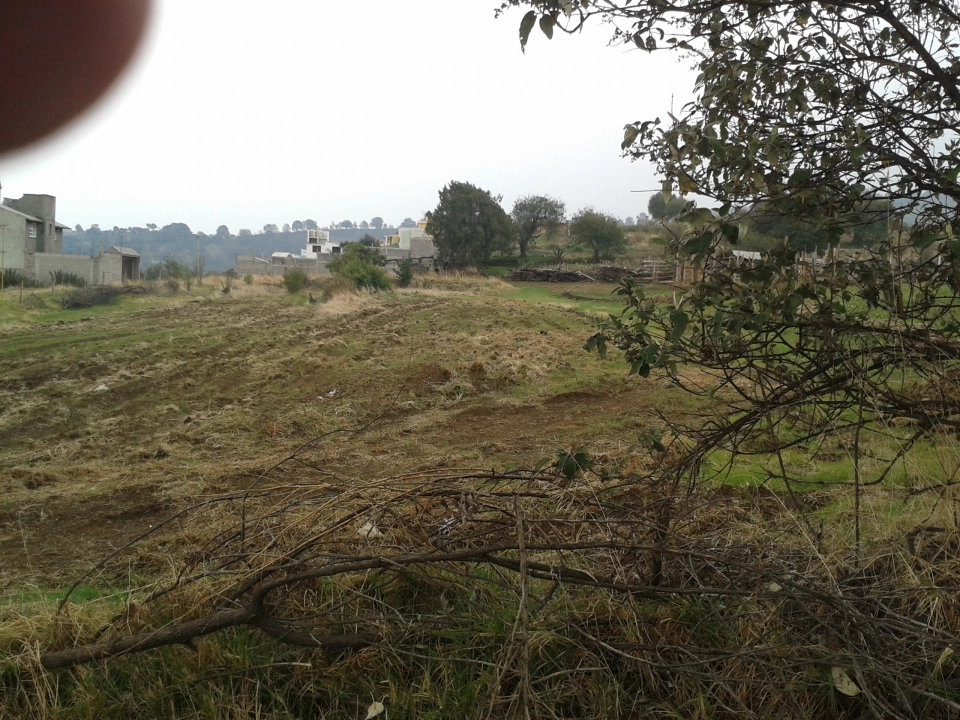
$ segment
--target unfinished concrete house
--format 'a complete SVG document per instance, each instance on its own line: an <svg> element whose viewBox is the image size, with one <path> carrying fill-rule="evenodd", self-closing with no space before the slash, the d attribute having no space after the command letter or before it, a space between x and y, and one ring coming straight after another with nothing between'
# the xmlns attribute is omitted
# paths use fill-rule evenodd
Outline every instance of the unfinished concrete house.
<svg viewBox="0 0 960 720"><path fill-rule="evenodd" d="M24 277L45 284L52 284L55 272L71 273L89 284L101 284L140 281L140 255L128 248L110 248L98 257L63 254L63 230L70 228L56 221L56 197L43 194L24 194L20 199L6 198L0 204L0 268L15 270Z"/></svg>

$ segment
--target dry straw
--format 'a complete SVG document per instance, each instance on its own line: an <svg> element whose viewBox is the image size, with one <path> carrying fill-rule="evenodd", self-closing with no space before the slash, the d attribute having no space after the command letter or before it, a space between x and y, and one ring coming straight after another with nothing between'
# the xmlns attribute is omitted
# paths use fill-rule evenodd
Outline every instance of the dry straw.
<svg viewBox="0 0 960 720"><path fill-rule="evenodd" d="M434 662L467 664L484 698L477 717L590 716L641 710L654 716L823 717L952 717L960 708L954 697L960 675L951 650L958 645L956 534L919 531L911 549L878 543L859 564L850 545L823 546L775 493L681 486L667 467L654 467L647 478L601 479L585 472L571 479L548 470L499 472L471 468L448 468L383 477L337 475L323 466L323 447L334 435L310 443L261 475L243 492L204 499L175 517L179 532L196 543L190 557L165 584L151 588L133 616L124 612L96 633L75 622L36 658L47 671L184 642L239 626L254 628L279 643L351 654L362 664L376 654L378 666ZM144 536L96 569L103 573L137 555Z"/></svg>

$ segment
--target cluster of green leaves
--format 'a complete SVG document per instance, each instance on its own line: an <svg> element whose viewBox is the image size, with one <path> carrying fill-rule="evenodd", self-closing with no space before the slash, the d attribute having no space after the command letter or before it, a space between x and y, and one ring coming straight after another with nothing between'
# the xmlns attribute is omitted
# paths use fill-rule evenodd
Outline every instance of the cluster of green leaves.
<svg viewBox="0 0 960 720"><path fill-rule="evenodd" d="M50 272L51 281L54 285L78 287L82 287L86 285L84 278L80 277L73 273L67 272L60 270Z"/></svg>
<svg viewBox="0 0 960 720"><path fill-rule="evenodd" d="M435 210L428 214L427 233L433 236L438 253L438 260L444 266L461 269L472 266L477 267L484 265L495 251L508 252L514 243L514 226L500 204L502 198L469 183L452 181L439 192L439 203Z"/></svg>
<svg viewBox="0 0 960 720"><path fill-rule="evenodd" d="M626 125L622 147L626 156L651 161L665 179L663 196L653 202L679 205L672 191L713 199L713 208L688 205L677 214L670 249L683 262L700 268L700 278L671 305L658 304L628 282L619 291L626 308L587 343L593 350L615 345L640 376L659 368L684 385L684 367L694 363L715 379L689 388L726 397L727 410L694 427L673 427L673 434L692 438L694 448L672 472L693 478L707 453L722 447L733 457L753 452L749 438L766 434L765 453L839 434L850 445L859 482L860 431L893 437L892 447L908 448L925 434L956 429L960 398L949 379L960 369L960 242L953 233L960 224L960 46L957 42L960 7L952 0L833 3L747 2L740 0L611 3L604 0L507 0L500 7L525 6L519 34L523 46L537 23L548 38L558 29L573 34L593 19L608 22L616 41L648 51L671 49L696 62L694 99L666 122L656 118ZM856 243L856 249L804 264L797 252L843 243ZM730 256L743 237L767 237L762 259Z"/></svg>
<svg viewBox="0 0 960 720"><path fill-rule="evenodd" d="M16 287L40 287L41 283L27 277L17 269L9 268L4 268L2 275L3 287L9 288Z"/></svg>
<svg viewBox="0 0 960 720"><path fill-rule="evenodd" d="M282 279L283 284L289 294L297 294L303 290L307 283L308 277L305 271L299 268L290 268L284 271Z"/></svg>
<svg viewBox="0 0 960 720"><path fill-rule="evenodd" d="M671 193L666 194L662 193L653 193L649 199L647 209L650 216L656 220L667 220L676 219L679 215L687 210L688 205L688 201Z"/></svg>
<svg viewBox="0 0 960 720"><path fill-rule="evenodd" d="M389 289L390 285L388 278L382 268L385 262L384 256L376 248L360 243L350 243L343 246L342 254L329 262L328 268L332 274L349 280L359 289L382 290Z"/></svg>
<svg viewBox="0 0 960 720"><path fill-rule="evenodd" d="M740 232L738 244L744 249L755 250L770 250L776 246L785 243L794 250L809 252L824 252L828 247L837 246L867 248L878 247L885 242L888 231L888 224L893 215L893 209L887 201L864 201L858 211L859 217L856 223L847 227L845 236L839 239L833 238L815 222L807 218L783 214L768 204L762 203L745 209L736 216Z"/></svg>
<svg viewBox="0 0 960 720"><path fill-rule="evenodd" d="M780 214L804 217L833 244L859 224L864 201L889 202L899 216L913 219L908 241L918 246L932 238L944 240L947 226L957 226L960 162L957 114L960 103L960 48L955 39L960 10L952 0L938 0L918 5L910 0L840 5L823 1L798 4L782 0L758 5L740 0L610 3L594 0L569 3L556 0L507 0L500 7L529 6L521 24L522 46L538 20L548 38L558 29L573 33L592 19L610 21L616 41L651 51L670 48L695 59L698 72L694 99L664 126L658 118L627 125L622 149L631 156L651 160L672 186L718 200L720 217L764 201Z"/></svg>
<svg viewBox="0 0 960 720"><path fill-rule="evenodd" d="M397 285L402 288L409 287L413 279L413 263L410 258L406 258L398 264L397 275Z"/></svg>
<svg viewBox="0 0 960 720"><path fill-rule="evenodd" d="M552 232L565 221L565 206L563 202L555 198L539 195L528 195L519 198L514 204L511 214L511 218L515 226L517 242L521 259L526 257L528 249L541 234Z"/></svg>
<svg viewBox="0 0 960 720"><path fill-rule="evenodd" d="M570 235L574 242L591 250L593 254L593 262L598 263L602 260L611 260L626 248L626 236L617 219L612 216L599 212L591 208L583 208L574 217L569 228Z"/></svg>

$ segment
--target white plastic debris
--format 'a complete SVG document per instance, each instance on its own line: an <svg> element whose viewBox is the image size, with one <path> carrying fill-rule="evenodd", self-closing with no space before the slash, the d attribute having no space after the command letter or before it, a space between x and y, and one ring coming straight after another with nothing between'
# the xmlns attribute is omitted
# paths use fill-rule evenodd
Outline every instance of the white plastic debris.
<svg viewBox="0 0 960 720"><path fill-rule="evenodd" d="M838 691L845 695L852 697L858 695L860 691L858 687L843 668L835 666L831 668L831 675L834 685Z"/></svg>
<svg viewBox="0 0 960 720"><path fill-rule="evenodd" d="M382 537L383 533L371 522L366 522L358 528L358 535L367 538L373 538Z"/></svg>
<svg viewBox="0 0 960 720"><path fill-rule="evenodd" d="M438 529L438 534L444 535L448 534L455 525L457 521L455 517L451 517L444 520L444 521Z"/></svg>
<svg viewBox="0 0 960 720"><path fill-rule="evenodd" d="M333 398L338 396L340 392L337 388L326 393L326 397Z"/></svg>
<svg viewBox="0 0 960 720"><path fill-rule="evenodd" d="M98 393L106 392L109 391L109 387L105 384L101 384L93 390L93 392Z"/></svg>
<svg viewBox="0 0 960 720"><path fill-rule="evenodd" d="M375 717L376 717L385 712L385 706L381 702L375 701L369 705L367 712L366 720L370 720Z"/></svg>

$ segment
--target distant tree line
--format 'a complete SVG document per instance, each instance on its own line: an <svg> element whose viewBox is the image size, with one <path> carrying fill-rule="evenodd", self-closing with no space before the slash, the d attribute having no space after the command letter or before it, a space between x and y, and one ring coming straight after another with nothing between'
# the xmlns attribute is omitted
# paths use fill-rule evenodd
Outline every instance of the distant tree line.
<svg viewBox="0 0 960 720"><path fill-rule="evenodd" d="M236 254L267 256L274 252L299 253L304 246L302 238L296 233L308 229L320 229L316 221L308 219L285 224L281 228L270 222L257 232L242 227L235 235L227 225L220 225L213 234L194 232L186 223L172 223L161 227L149 222L145 227L134 227L103 229L96 223L85 229L78 224L73 231L64 232L63 253L94 256L112 246L131 248L141 255L141 268L146 272L152 265L160 265L171 260L192 268L196 268L198 239L200 244L201 264L207 272L224 272L234 267ZM359 241L366 234L361 226L350 228L331 228L331 240L343 242ZM376 230L378 234L394 234L397 228L384 225L381 218L374 218L376 225L367 224L368 228Z"/></svg>
<svg viewBox="0 0 960 720"><path fill-rule="evenodd" d="M528 195L517 198L509 215L501 206L502 197L466 182L453 181L440 190L438 207L427 215L426 231L434 237L440 264L451 268L478 267L489 263L494 253L505 255L518 251L520 258L525 258L540 238L548 237L560 238L559 230L565 226L572 243L590 251L594 262L612 260L625 250L626 240L622 222L616 217L587 207L578 211L567 224L565 204L560 200L546 195Z"/></svg>

